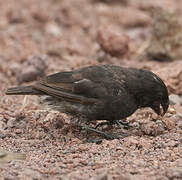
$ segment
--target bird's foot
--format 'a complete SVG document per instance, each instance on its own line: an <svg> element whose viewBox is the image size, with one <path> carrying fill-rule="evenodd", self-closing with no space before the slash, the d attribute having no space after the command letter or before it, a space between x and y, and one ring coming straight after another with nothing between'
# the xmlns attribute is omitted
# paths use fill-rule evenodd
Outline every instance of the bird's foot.
<svg viewBox="0 0 182 180"><path fill-rule="evenodd" d="M121 128L128 129L133 126L130 126L128 122L121 120L117 120L115 121L107 121L98 123L95 128L96 129L99 127L101 127L105 125L108 125L113 126L111 125L116 124Z"/></svg>
<svg viewBox="0 0 182 180"><path fill-rule="evenodd" d="M114 123L112 121L103 121L105 122L101 122L96 125L95 128L96 129L99 127L101 127L105 125L108 125L110 126Z"/></svg>
<svg viewBox="0 0 182 180"><path fill-rule="evenodd" d="M78 127L82 127L81 128L86 130L92 132L96 133L100 135L104 138L108 140L119 139L121 139L129 135L126 135L128 134L123 133L119 136L114 134L109 134L101 131L94 128L89 127L85 125L83 125L77 124ZM100 139L99 140L100 142Z"/></svg>
<svg viewBox="0 0 182 180"><path fill-rule="evenodd" d="M120 120L116 120L115 123L121 128L123 128L128 129L132 127L128 122Z"/></svg>

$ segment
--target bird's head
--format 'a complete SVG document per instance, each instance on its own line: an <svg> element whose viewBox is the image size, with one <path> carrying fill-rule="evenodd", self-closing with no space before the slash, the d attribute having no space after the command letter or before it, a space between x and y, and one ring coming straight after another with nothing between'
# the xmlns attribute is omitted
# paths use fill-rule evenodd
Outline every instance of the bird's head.
<svg viewBox="0 0 182 180"><path fill-rule="evenodd" d="M169 104L169 102L168 98L164 97L160 98L159 96L159 100L154 101L150 107L159 115L163 115L162 116L167 112ZM162 106L162 111L161 109Z"/></svg>
<svg viewBox="0 0 182 180"><path fill-rule="evenodd" d="M154 110L154 112L158 114L163 116L167 111L168 110L169 102L168 91L166 86L164 83L158 76L151 72L150 71L142 70L143 73L141 73L139 86L141 86L137 89L140 89L137 94L137 100L140 107L149 107Z"/></svg>

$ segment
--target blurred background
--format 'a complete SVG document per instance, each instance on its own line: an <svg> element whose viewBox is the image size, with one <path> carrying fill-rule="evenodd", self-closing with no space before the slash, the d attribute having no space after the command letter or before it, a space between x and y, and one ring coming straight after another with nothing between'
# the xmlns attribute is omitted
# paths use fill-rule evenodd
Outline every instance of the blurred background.
<svg viewBox="0 0 182 180"><path fill-rule="evenodd" d="M182 9L182 0L54 0L0 0L0 140L1 148L15 152L23 152L26 156L26 162L9 161L18 159L16 153L6 157L6 152L0 150L0 179L61 179L65 180L72 179L88 179L94 176L91 180L116 179L132 180L137 179L172 179L177 178L182 179L182 147L181 143L182 127L181 119L182 115ZM136 129L133 135L122 140L105 141L100 145L84 143L75 136L69 129L64 126L69 124L65 115L55 112L50 112L42 109L38 102L37 97L31 96L5 96L6 87L28 84L45 75L61 71L67 71L90 65L107 63L124 66L148 69L160 76L164 81L168 88L170 96L170 102L175 107L170 107L168 113L163 120L157 119L148 110L138 112L127 120L136 124ZM2 165L1 162L10 162Z"/></svg>
<svg viewBox="0 0 182 180"><path fill-rule="evenodd" d="M174 60L182 58L181 43L181 7L182 1L159 0L155 0L151 2L143 0L115 0L111 1L107 0L49 0L31 1L22 0L16 1L9 0L0 3L0 70L1 74L0 78L1 84L7 86L7 84L14 85L35 80L39 77L54 72L73 69L88 65L106 63L143 68L149 69L157 73L165 80L170 80L166 76L171 66L177 68L181 62ZM181 91L176 89L169 83L171 93Z"/></svg>

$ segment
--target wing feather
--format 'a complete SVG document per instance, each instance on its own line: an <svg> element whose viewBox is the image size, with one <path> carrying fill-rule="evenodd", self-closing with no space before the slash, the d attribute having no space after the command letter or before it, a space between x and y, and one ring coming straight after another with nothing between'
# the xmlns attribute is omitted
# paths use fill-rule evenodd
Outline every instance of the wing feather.
<svg viewBox="0 0 182 180"><path fill-rule="evenodd" d="M56 97L56 98L72 102L76 102L84 104L92 104L96 102L98 102L98 100L94 98L89 98L79 95L66 92L58 90L52 87L48 86L38 83L34 85L34 88L46 93L46 94Z"/></svg>
<svg viewBox="0 0 182 180"><path fill-rule="evenodd" d="M98 75L98 73L102 71L98 71L97 67L96 70L90 67L89 68L85 68L81 70L77 71L61 72L50 75L42 79L36 84L35 83L34 88L43 92L49 95L62 99L66 101L76 102L86 104L98 102L99 97L102 97L107 94L107 88L101 85L103 84L98 82L102 79L103 79L100 74ZM103 71L101 74L104 74ZM93 78L94 76L95 74L95 78Z"/></svg>

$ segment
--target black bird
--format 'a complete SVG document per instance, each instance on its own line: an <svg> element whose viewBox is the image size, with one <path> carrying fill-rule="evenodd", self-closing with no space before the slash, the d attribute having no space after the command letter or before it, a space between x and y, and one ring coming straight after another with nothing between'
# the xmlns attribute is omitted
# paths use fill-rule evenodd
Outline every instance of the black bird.
<svg viewBox="0 0 182 180"><path fill-rule="evenodd" d="M159 115L164 115L168 108L169 104L168 91L163 81L155 74L147 70L132 68L126 68L118 66L105 64L107 65L92 66L86 67L73 71L55 73L42 79L30 86L20 86L8 89L6 93L8 95L48 95L50 98L46 98L52 108L60 111L61 112L68 113L74 116L83 117L88 121L97 120L106 120L113 123L132 115L138 108L150 107ZM160 110L162 106L163 111Z"/></svg>

